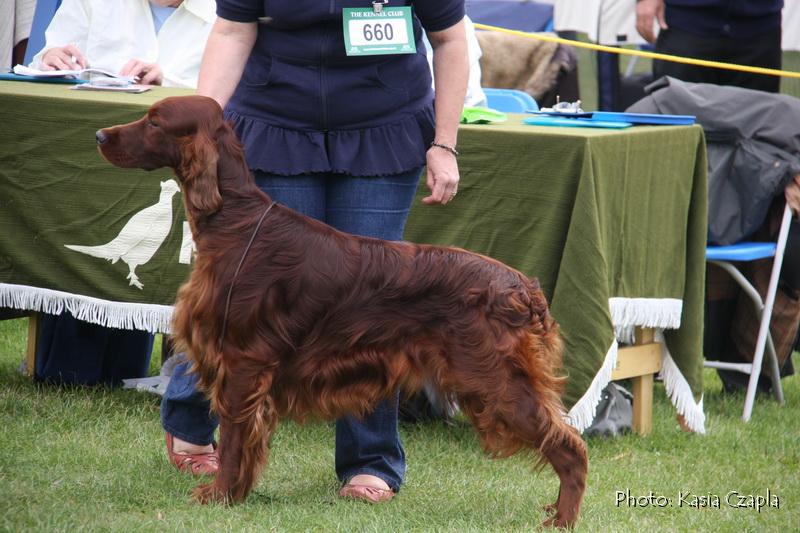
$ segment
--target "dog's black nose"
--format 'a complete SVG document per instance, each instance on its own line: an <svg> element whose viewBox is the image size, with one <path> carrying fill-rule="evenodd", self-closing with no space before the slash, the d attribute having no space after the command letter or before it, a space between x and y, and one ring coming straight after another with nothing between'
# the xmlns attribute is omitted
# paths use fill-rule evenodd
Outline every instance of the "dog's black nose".
<svg viewBox="0 0 800 533"><path fill-rule="evenodd" d="M98 130L96 133L96 140L97 144L103 144L108 141L108 137L106 135L103 131L104 130Z"/></svg>

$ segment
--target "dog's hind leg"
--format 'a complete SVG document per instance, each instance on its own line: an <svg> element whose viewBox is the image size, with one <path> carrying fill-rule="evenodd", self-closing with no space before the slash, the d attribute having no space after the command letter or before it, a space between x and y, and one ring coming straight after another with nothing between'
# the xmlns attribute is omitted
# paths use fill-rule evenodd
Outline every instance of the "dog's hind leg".
<svg viewBox="0 0 800 533"><path fill-rule="evenodd" d="M480 436L485 449L489 454L504 457L525 449L537 452L541 458L539 463L550 463L560 480L559 498L551 508L556 513L544 522L544 526L571 527L576 522L585 489L588 466L588 461L585 445L579 434L564 421L558 386L551 382L551 373L536 372L531 375L517 364L498 366L496 377L503 377L492 381L492 376L485 376L484 390L459 395L459 400L463 411L469 416Z"/></svg>
<svg viewBox="0 0 800 533"><path fill-rule="evenodd" d="M588 470L588 460L585 444L575 429L569 428L570 432L566 432L557 439L558 444L554 444L540 450L544 457L553 467L560 479L559 494L556 503L549 507L549 511L555 510L555 514L544 522L544 526L571 527L577 520L585 489Z"/></svg>
<svg viewBox="0 0 800 533"><path fill-rule="evenodd" d="M550 512L555 511L555 514L544 522L544 526L569 527L573 526L578 518L580 507L585 489L588 470L588 459L585 444L576 430L568 425L563 418L560 399L555 389L537 387L537 375L525 377L521 376L511 380L507 395L509 403L500 410L502 414L499 418L512 446L519 445L538 451L543 461L549 463L559 477L560 483L558 498L554 505L548 506Z"/></svg>
<svg viewBox="0 0 800 533"><path fill-rule="evenodd" d="M232 377L233 372L228 371L219 395L212 394L212 410L216 412L220 419L220 442L219 447L220 467L214 483L199 486L194 493L195 498L202 503L214 501L227 503L243 501L257 481L260 473L267 461L269 448L269 441L278 419L270 391L273 375L269 373L263 373L244 379L240 376Z"/></svg>

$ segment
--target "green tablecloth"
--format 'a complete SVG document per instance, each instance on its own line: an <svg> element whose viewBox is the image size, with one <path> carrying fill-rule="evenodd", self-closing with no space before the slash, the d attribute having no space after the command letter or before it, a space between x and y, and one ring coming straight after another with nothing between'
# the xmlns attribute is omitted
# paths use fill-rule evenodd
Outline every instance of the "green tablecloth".
<svg viewBox="0 0 800 533"><path fill-rule="evenodd" d="M516 115L506 125L462 126L459 133L461 184L457 200L445 207L414 203L406 233L407 240L459 246L494 257L540 279L566 340L565 367L570 375L565 399L575 426L586 427L615 362L618 336L636 324L664 328L668 347L662 373L672 400L694 429L702 431L702 328L706 210L706 163L702 130L698 127L639 127L621 131L523 126ZM158 88L140 95L72 91L64 86L0 81L0 280L0 305L55 312L66 308L83 319L121 327L166 331L177 285L187 276L189 238L178 193L159 202L160 183L171 178L169 170L150 172L117 169L101 159L95 148L95 130L135 119L155 100L186 91ZM143 288L129 284L129 266L121 259L113 264L64 245L103 245L118 236L134 214L157 204L171 210L172 225L154 257L134 270ZM425 193L424 176L418 196Z"/></svg>
<svg viewBox="0 0 800 533"><path fill-rule="evenodd" d="M603 386L608 382L616 357L615 327L621 337L635 326L664 327L667 344L662 374L670 396L693 429L703 431L702 392L702 348L704 265L707 212L706 157L701 127L638 127L622 130L522 126L521 117L512 115L507 124L462 126L458 133L462 179L457 200L442 209L415 204L405 233L407 240L456 245L495 257L540 280L565 339L565 366L570 374L565 397L573 423L582 429L590 423Z"/></svg>

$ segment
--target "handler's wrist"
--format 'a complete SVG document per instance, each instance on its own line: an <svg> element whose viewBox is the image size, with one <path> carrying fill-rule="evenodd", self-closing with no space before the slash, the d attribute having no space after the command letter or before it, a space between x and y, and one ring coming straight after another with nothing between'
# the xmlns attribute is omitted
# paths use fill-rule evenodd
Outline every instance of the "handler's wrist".
<svg viewBox="0 0 800 533"><path fill-rule="evenodd" d="M431 142L431 147L434 147L445 150L449 152L455 156L459 155L455 145L451 145L444 143L440 143L436 141Z"/></svg>

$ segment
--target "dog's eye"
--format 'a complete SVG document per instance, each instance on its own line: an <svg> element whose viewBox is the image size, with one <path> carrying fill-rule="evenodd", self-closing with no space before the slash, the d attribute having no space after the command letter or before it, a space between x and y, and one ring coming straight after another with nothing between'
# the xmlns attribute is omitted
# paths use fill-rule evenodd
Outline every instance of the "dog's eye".
<svg viewBox="0 0 800 533"><path fill-rule="evenodd" d="M155 128L159 127L159 125L153 121L148 121L147 125L150 127L154 127Z"/></svg>

